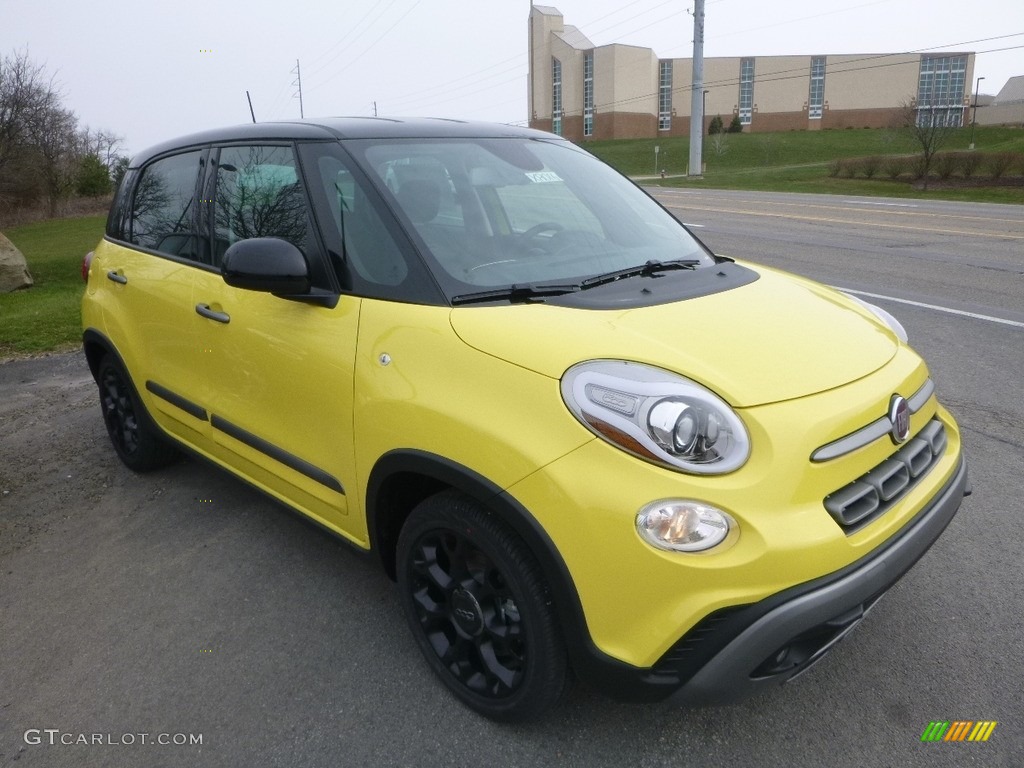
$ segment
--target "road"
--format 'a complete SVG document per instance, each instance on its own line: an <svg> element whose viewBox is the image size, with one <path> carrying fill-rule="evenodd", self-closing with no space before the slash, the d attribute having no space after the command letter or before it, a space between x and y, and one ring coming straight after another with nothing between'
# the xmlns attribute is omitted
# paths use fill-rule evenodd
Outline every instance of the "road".
<svg viewBox="0 0 1024 768"><path fill-rule="evenodd" d="M939 542L827 659L798 681L735 707L684 710L614 703L579 686L545 723L507 728L480 719L453 701L433 679L403 624L394 588L373 561L232 479L191 459L143 477L123 469L108 446L85 362L77 353L0 364L0 766L581 766L1018 766L1024 750L1024 606L1021 480L1024 471L1024 208L702 191L653 191L718 252L796 271L868 295L902 320L913 344L929 361L940 396L961 421L975 491ZM923 728L934 720L998 720L989 743L921 744ZM163 733L168 741L201 738L202 744L156 744ZM91 741L95 733L106 743L61 745L59 741Z"/></svg>

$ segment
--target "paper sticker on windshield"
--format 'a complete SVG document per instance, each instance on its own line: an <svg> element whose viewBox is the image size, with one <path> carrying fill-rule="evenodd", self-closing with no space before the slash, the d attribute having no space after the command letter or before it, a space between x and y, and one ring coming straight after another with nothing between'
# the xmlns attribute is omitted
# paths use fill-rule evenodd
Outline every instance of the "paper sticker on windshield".
<svg viewBox="0 0 1024 768"><path fill-rule="evenodd" d="M549 171L545 171L543 172L529 172L525 174L533 183L546 183L561 182L562 180L556 173Z"/></svg>

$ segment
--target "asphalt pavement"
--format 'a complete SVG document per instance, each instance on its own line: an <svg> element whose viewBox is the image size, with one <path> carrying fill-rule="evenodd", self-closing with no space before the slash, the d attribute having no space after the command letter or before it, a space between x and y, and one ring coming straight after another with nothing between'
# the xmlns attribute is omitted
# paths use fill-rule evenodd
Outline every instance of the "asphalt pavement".
<svg viewBox="0 0 1024 768"><path fill-rule="evenodd" d="M1020 766L1024 752L1024 588L1022 584L1024 436L1024 207L727 192L653 191L715 251L790 270L858 292L899 317L931 368L939 396L961 422L974 492L935 547L891 590L856 631L806 676L738 706L689 710L615 703L579 685L543 723L504 727L479 718L456 702L432 676L404 625L394 587L374 561L219 471L188 458L158 473L137 476L118 463L103 430L94 386L80 352L0 363L0 766L581 766ZM998 721L986 743L921 743L922 731L934 720Z"/></svg>

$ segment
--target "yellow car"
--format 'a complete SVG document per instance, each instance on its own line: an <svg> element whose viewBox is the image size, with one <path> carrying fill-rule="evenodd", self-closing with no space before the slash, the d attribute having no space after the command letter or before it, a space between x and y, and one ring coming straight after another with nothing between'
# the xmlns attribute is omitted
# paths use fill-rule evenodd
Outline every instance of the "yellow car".
<svg viewBox="0 0 1024 768"><path fill-rule="evenodd" d="M430 666L459 700L499 721L539 717L557 701L571 673L621 699L701 704L734 700L803 672L859 622L872 605L936 540L969 490L958 427L936 399L934 384L898 322L883 310L801 278L716 256L643 191L587 153L560 138L531 130L451 121L353 118L244 126L185 137L136 156L113 202L105 237L84 264L83 339L113 447L128 467L141 472L164 465L182 448L215 463L363 549L374 549L397 586L412 631Z"/></svg>

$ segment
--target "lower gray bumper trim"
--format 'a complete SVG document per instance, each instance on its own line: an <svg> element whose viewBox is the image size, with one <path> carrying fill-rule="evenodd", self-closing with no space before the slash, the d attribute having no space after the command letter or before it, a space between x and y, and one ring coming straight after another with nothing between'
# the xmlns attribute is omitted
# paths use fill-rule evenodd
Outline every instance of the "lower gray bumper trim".
<svg viewBox="0 0 1024 768"><path fill-rule="evenodd" d="M804 667L797 668L783 676L754 679L751 674L767 657L803 633L820 626L876 598L894 584L930 547L955 515L968 487L966 462L962 458L957 472L941 493L893 543L844 576L819 588L802 594L770 611L739 634L672 696L671 703L693 705L710 705L727 703L745 698L766 685L777 685L799 673Z"/></svg>

